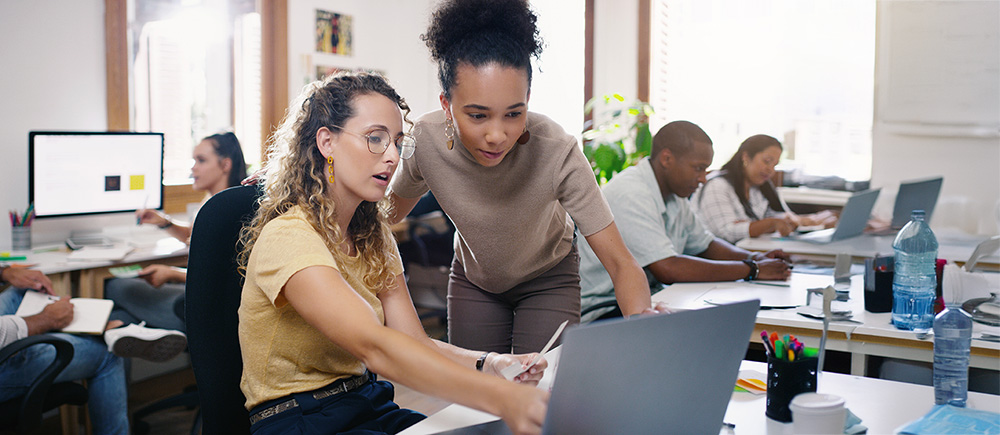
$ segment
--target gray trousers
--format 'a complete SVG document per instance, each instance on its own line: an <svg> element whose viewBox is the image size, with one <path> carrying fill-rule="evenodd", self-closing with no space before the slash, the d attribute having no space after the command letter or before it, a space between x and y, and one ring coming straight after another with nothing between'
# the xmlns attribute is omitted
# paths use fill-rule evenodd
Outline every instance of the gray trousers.
<svg viewBox="0 0 1000 435"><path fill-rule="evenodd" d="M141 278L113 278L105 282L104 298L114 301L114 308L110 317L113 320L122 320L125 324L145 322L147 327L169 329L185 332L185 323L183 317L185 284L181 283L168 283L156 288Z"/></svg>
<svg viewBox="0 0 1000 435"><path fill-rule="evenodd" d="M575 244L569 254L559 263L541 275L498 294L488 292L469 282L465 275L464 268L457 259L453 259L448 288L448 327L450 343L467 349L503 353L519 353L540 352L561 323L567 319L571 325L580 323L581 293L579 273L579 256Z"/></svg>

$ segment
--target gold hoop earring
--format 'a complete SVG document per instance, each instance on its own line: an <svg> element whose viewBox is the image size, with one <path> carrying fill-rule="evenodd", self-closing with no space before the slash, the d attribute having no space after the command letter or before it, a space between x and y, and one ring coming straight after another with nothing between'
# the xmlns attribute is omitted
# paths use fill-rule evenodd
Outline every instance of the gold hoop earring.
<svg viewBox="0 0 1000 435"><path fill-rule="evenodd" d="M452 118L446 118L444 133L447 139L447 150L453 150L455 130Z"/></svg>

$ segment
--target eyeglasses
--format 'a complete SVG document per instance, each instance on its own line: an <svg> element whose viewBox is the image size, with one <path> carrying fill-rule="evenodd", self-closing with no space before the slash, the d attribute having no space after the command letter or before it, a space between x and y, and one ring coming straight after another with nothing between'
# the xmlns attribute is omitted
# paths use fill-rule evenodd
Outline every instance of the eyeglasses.
<svg viewBox="0 0 1000 435"><path fill-rule="evenodd" d="M415 139L412 135L404 133L400 137L393 141L388 131L379 129L373 131L367 134L360 134L349 131L340 126L332 125L344 132L361 137L366 139L370 152L377 154L383 154L387 149L390 143L395 143L399 155L401 159L408 159L413 155L415 148Z"/></svg>

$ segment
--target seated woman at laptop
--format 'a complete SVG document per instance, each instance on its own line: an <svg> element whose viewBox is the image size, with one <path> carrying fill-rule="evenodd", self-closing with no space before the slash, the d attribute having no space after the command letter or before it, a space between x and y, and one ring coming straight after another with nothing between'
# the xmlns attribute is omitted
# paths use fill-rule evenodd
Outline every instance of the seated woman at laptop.
<svg viewBox="0 0 1000 435"><path fill-rule="evenodd" d="M511 355L469 350L431 339L424 333L406 286L400 258L388 221L389 210L386 188L401 159L413 156L414 139L403 131L403 114L410 112L405 102L380 75L365 73L339 73L312 84L292 103L270 146L263 199L255 216L242 233L245 248L239 260L246 273L239 311L239 336L244 366L241 383L254 434L289 433L395 433L425 418L422 414L399 408L393 401L393 385L374 378L373 372L428 394L501 416L515 433L539 433L546 409L548 392L500 378L501 369L516 364L528 369L513 380L536 385L547 363L526 367L536 354Z"/></svg>
<svg viewBox="0 0 1000 435"><path fill-rule="evenodd" d="M774 186L770 181L783 149L781 143L773 137L761 134L747 138L728 162L717 173L712 176L692 198L703 223L714 235L731 243L746 238L777 232L784 236L789 234L799 226L822 226L828 229L836 224L837 216L827 211L806 215L798 215L785 210Z"/></svg>

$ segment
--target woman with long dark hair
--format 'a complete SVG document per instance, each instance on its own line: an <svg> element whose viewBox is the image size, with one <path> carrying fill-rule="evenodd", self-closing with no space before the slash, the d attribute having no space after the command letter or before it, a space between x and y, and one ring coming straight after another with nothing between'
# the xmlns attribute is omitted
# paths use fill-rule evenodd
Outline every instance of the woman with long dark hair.
<svg viewBox="0 0 1000 435"><path fill-rule="evenodd" d="M786 212L771 180L783 150L781 143L771 136L760 134L747 138L728 162L715 174L711 177L693 197L703 224L716 236L732 243L748 237L757 237L763 234L776 233L786 236L800 225L811 226L815 225L834 226L837 218L827 211L811 215L797 215Z"/></svg>

